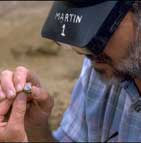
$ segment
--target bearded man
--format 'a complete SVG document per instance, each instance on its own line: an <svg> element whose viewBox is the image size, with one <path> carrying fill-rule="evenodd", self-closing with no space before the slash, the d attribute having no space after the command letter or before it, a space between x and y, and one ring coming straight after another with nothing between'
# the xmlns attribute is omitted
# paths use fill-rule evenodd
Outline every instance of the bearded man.
<svg viewBox="0 0 141 143"><path fill-rule="evenodd" d="M0 141L30 141L75 142L106 142L110 141L119 142L141 142L141 58L141 47L140 43L141 37L140 33L141 23L140 9L141 11L140 1L121 1L87 0L87 2L83 0L63 2L55 2L42 31L42 36L53 40L62 46L69 44L77 53L86 55L80 76L73 90L71 101L63 117L59 128L52 133L49 128L48 121L53 105L53 101L46 90L42 88L38 79L27 68L19 66L15 71L6 70L1 72L0 81L1 81L0 92L0 97L2 101L0 103ZM27 101L26 93L22 92L26 82L32 83L32 87L30 95L30 102ZM5 117L11 106L12 104L12 110L9 119L5 122Z"/></svg>

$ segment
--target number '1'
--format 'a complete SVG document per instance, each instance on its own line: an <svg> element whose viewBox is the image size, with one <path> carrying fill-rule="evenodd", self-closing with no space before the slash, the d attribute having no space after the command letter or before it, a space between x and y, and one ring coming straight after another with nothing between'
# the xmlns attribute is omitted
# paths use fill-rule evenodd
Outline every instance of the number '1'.
<svg viewBox="0 0 141 143"><path fill-rule="evenodd" d="M61 35L64 37L66 36L65 31L66 25L64 23L62 27L62 31Z"/></svg>

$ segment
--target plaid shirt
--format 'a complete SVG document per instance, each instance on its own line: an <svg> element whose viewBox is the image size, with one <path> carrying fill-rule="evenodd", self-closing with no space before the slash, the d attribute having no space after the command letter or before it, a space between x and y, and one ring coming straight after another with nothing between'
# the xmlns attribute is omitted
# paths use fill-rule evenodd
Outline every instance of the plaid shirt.
<svg viewBox="0 0 141 143"><path fill-rule="evenodd" d="M83 65L82 71L74 89L71 98L71 102L64 115L60 126L57 130L53 132L54 137L61 142L98 142L113 141L126 142L130 141L134 142L141 141L141 100L137 89L133 83L133 81L129 81L122 83L112 85L110 81L106 84L100 80L99 75L93 68L90 61L86 58Z"/></svg>

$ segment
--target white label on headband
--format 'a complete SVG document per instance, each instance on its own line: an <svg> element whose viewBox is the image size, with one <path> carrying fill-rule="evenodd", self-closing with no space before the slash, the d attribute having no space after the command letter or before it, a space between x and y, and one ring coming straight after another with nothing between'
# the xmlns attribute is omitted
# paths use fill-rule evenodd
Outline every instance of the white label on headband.
<svg viewBox="0 0 141 143"><path fill-rule="evenodd" d="M63 23L62 30L61 36L65 37L66 35L65 36L65 31L66 25L64 24Z"/></svg>
<svg viewBox="0 0 141 143"><path fill-rule="evenodd" d="M83 16L78 15L74 14L62 13L56 13L55 16L55 20L57 20L61 22L65 22L74 23L78 24L81 23Z"/></svg>

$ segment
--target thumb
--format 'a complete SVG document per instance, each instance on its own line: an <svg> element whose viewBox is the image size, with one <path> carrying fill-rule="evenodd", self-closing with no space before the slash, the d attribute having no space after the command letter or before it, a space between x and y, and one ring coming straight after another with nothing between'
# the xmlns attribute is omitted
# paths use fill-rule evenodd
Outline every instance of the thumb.
<svg viewBox="0 0 141 143"><path fill-rule="evenodd" d="M19 127L19 128L23 127L24 129L24 118L26 110L27 98L25 94L23 93L19 93L16 98L13 104L11 113L8 123L9 126L14 126L12 125Z"/></svg>
<svg viewBox="0 0 141 143"><path fill-rule="evenodd" d="M21 93L19 93L15 99L13 104L12 109L8 123L4 133L5 135L5 139L3 139L7 142L12 142L19 141L17 142L25 141L23 142L27 141L27 137L24 126L24 118L26 110L26 99L27 101L25 94Z"/></svg>

